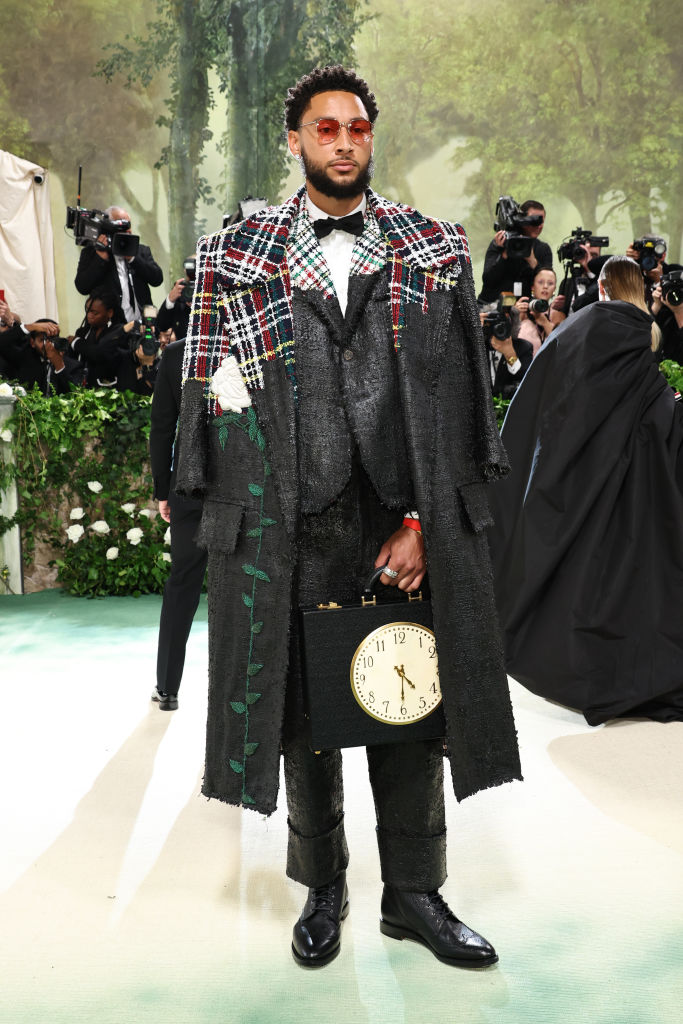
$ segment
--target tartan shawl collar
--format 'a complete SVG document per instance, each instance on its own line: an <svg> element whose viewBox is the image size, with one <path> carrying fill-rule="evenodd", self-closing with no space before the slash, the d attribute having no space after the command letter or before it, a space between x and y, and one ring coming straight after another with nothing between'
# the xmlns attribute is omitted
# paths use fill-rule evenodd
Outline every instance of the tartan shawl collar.
<svg viewBox="0 0 683 1024"><path fill-rule="evenodd" d="M416 270L436 275L445 283L458 277L464 264L471 263L465 232L459 225L426 218L410 207L392 202L369 189L366 193L367 202L392 250L393 260ZM234 282L248 287L261 284L286 269L288 237L305 196L305 185L282 204L265 208L233 229L220 258L219 269Z"/></svg>

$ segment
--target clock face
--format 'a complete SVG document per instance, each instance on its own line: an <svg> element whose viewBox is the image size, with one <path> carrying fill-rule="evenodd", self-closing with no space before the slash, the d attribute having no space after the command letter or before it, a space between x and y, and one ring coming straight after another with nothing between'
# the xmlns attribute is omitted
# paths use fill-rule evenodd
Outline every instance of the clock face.
<svg viewBox="0 0 683 1024"><path fill-rule="evenodd" d="M442 701L439 679L437 655L434 633L424 625L408 622L392 622L373 631L364 638L352 659L350 673L352 690L356 699L366 713L377 720L394 725L414 723L428 716Z"/></svg>

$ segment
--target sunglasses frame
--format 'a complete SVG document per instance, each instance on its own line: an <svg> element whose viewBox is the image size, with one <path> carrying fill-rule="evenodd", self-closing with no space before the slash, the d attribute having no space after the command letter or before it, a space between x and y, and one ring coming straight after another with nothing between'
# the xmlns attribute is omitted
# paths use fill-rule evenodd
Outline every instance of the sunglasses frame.
<svg viewBox="0 0 683 1024"><path fill-rule="evenodd" d="M347 132L351 141L356 145L366 144L372 140L374 133L372 129L372 124L368 118L354 118L347 122L342 122L337 118L330 116L323 116L312 120L314 121L299 124L299 128L316 125L316 129L320 121L330 121L338 123L338 130L336 135L328 141L321 141L318 130L316 136L320 145L329 145L336 141L341 133L341 128L346 128ZM370 133L360 142L356 142L349 129L350 126L359 121L368 123L370 126Z"/></svg>

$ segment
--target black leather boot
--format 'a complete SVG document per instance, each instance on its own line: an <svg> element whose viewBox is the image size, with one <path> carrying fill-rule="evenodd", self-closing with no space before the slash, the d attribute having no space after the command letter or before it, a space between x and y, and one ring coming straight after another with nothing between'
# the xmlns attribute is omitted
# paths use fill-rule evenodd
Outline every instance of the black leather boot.
<svg viewBox="0 0 683 1024"><path fill-rule="evenodd" d="M341 923L348 914L349 904L345 872L341 872L334 881L325 885L309 889L308 897L302 913L293 930L292 950L295 961L303 967L321 967L332 961L340 952L340 941Z"/></svg>
<svg viewBox="0 0 683 1024"><path fill-rule="evenodd" d="M438 891L423 893L404 892L385 885L381 905L380 929L383 934L400 940L408 938L427 946L441 962L454 966L475 968L491 966L499 960L494 949L485 939L456 918Z"/></svg>

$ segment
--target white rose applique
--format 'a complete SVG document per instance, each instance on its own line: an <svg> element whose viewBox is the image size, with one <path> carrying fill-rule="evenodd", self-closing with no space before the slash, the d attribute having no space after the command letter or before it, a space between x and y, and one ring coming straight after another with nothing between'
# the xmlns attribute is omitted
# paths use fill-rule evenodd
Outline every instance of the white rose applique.
<svg viewBox="0 0 683 1024"><path fill-rule="evenodd" d="M228 355L223 359L219 368L211 380L210 390L215 395L222 410L238 413L251 405L251 400L244 383L238 362L234 356Z"/></svg>

